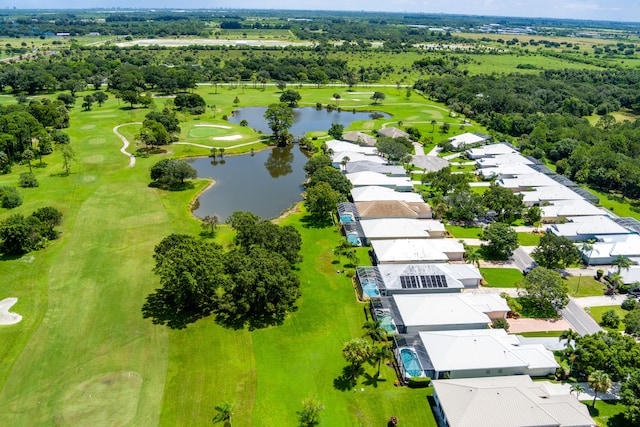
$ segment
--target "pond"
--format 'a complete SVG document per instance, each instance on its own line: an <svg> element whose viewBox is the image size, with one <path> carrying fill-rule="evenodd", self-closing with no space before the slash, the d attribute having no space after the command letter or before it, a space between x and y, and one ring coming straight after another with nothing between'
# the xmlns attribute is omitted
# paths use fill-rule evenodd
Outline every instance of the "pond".
<svg viewBox="0 0 640 427"><path fill-rule="evenodd" d="M288 131L295 136L301 136L308 132L315 131L328 131L333 123L342 124L346 129L353 121L370 120L374 119L376 115L383 118L390 118L389 114L377 112L355 112L343 110L339 113L337 110L329 111L325 109L318 109L311 107L304 107L300 108L294 108L294 124ZM250 127L265 134L273 133L264 117L267 107L246 107L235 110L233 115L227 118L230 123L238 124L243 120L247 120Z"/></svg>
<svg viewBox="0 0 640 427"><path fill-rule="evenodd" d="M212 158L201 158L190 160L191 164L197 171L200 178L214 178L215 185L200 195L194 215L201 218L207 215L218 215L222 222L235 211L250 211L264 219L271 219L277 217L285 210L302 199L302 184L305 179L304 165L309 158L296 144L285 147L279 147L250 154L225 157L214 162Z"/></svg>

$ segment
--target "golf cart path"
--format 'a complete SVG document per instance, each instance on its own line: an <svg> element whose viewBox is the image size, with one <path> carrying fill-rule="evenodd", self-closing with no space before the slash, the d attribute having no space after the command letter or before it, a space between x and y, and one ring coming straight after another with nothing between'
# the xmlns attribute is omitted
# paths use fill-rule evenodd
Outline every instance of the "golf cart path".
<svg viewBox="0 0 640 427"><path fill-rule="evenodd" d="M123 135L119 132L119 128L123 126L132 125L139 125L143 122L129 122L131 123L126 123L118 125L113 128L113 132L122 140L123 144L122 148L120 150L123 154L129 157L129 167L135 166L136 161L135 156L127 151L130 144L129 140Z"/></svg>
<svg viewBox="0 0 640 427"><path fill-rule="evenodd" d="M119 131L120 127L131 125L141 125L143 122L130 122L128 123L124 123L116 126L112 129L115 134L122 140L123 144L122 149L121 147L120 152L129 157L129 167L135 166L136 160L135 156L131 153L126 150L130 145L129 140L123 135ZM222 148L229 149L233 149L267 141L267 139L261 139L254 141L235 145ZM187 145L210 149L215 147L206 145L194 143L186 142L174 142L171 144Z"/></svg>

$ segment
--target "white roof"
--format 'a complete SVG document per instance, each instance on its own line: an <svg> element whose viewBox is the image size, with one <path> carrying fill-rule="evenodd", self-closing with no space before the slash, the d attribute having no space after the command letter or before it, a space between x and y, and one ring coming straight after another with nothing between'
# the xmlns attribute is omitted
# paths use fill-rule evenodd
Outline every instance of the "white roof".
<svg viewBox="0 0 640 427"><path fill-rule="evenodd" d="M473 148L466 151L466 152L471 158L490 157L502 155L515 154L519 152L506 144L500 143L490 144L483 147L477 148Z"/></svg>
<svg viewBox="0 0 640 427"><path fill-rule="evenodd" d="M628 284L632 284L640 281L640 266L634 265L626 269L621 269L620 274L622 278L623 283ZM611 274L617 273L617 267L609 269L608 273Z"/></svg>
<svg viewBox="0 0 640 427"><path fill-rule="evenodd" d="M386 238L430 238L430 232L445 232L445 227L440 221L403 218L385 218L381 219L364 219L360 220L360 224L367 239Z"/></svg>
<svg viewBox="0 0 640 427"><path fill-rule="evenodd" d="M382 173L392 176L407 176L407 172L403 166L386 164L371 160L371 156L365 159L357 161L350 160L347 164L346 169L347 173L352 173L366 171L370 171Z"/></svg>
<svg viewBox="0 0 640 427"><path fill-rule="evenodd" d="M370 156L374 156L378 154L378 149L374 147L369 147L360 145L345 141L340 141L336 139L332 139L332 140L325 142L328 148L332 149L335 154L339 151L351 151L355 153L359 153L366 154Z"/></svg>
<svg viewBox="0 0 640 427"><path fill-rule="evenodd" d="M494 157L484 158L476 161L477 165L482 168L489 167L495 167L502 164L513 164L517 163L526 164L531 164L534 163L519 154L507 154L503 155L499 155Z"/></svg>
<svg viewBox="0 0 640 427"><path fill-rule="evenodd" d="M371 244L378 260L382 263L387 262L444 262L448 261L448 257L445 252L464 252L463 245L452 239L439 239L435 240L427 239L399 239L395 240L372 240Z"/></svg>
<svg viewBox="0 0 640 427"><path fill-rule="evenodd" d="M474 328L479 324L486 328L491 321L487 314L474 305L472 299L468 295L460 293L450 294L397 294L392 296L404 325L408 327L417 326L428 326L433 328L442 327L448 327L456 325L461 328Z"/></svg>
<svg viewBox="0 0 640 427"><path fill-rule="evenodd" d="M600 241L593 244L593 249L590 253L590 258L594 259L599 258L614 258L619 255L630 257L635 256L640 256L640 236L636 234L625 234L627 235L607 236L595 236Z"/></svg>
<svg viewBox="0 0 640 427"><path fill-rule="evenodd" d="M379 164L385 164L386 160L382 158L377 156L373 156L353 151L339 151L334 153L331 157L333 163L341 163L342 159L348 156L348 162L367 161Z"/></svg>
<svg viewBox="0 0 640 427"><path fill-rule="evenodd" d="M564 427L589 427L597 425L589 415L588 409L573 396L567 395L550 395L544 382L534 382L526 375L440 380L433 380L434 392L445 415L450 427L478 427L483 426L502 427L537 426Z"/></svg>
<svg viewBox="0 0 640 427"><path fill-rule="evenodd" d="M446 274L459 280L467 280L471 279L480 280L482 279L482 275L477 267L471 264L439 264L438 268Z"/></svg>
<svg viewBox="0 0 640 427"><path fill-rule="evenodd" d="M462 146L466 145L470 145L480 143L488 139L488 137L484 136L480 136L476 134L472 133L466 133L449 138L449 142L456 148L460 148Z"/></svg>
<svg viewBox="0 0 640 427"><path fill-rule="evenodd" d="M386 200L395 200L409 202L422 202L424 201L421 195L417 193L399 192L387 187L375 186L364 186L353 188L351 191L353 202Z"/></svg>
<svg viewBox="0 0 640 427"><path fill-rule="evenodd" d="M536 203L548 201L571 200L585 200L582 196L565 186L557 183L555 186L536 187L531 191L518 192L524 196L523 202Z"/></svg>
<svg viewBox="0 0 640 427"><path fill-rule="evenodd" d="M359 172L347 174L345 176L355 187L376 185L383 186L388 186L411 187L412 185L409 177L389 177L380 173L368 171L363 172Z"/></svg>
<svg viewBox="0 0 640 427"><path fill-rule="evenodd" d="M550 186L553 187L559 185L556 181L544 174L537 172L533 174L518 175L512 178L505 178L498 180L498 184L506 188L527 188L546 187Z"/></svg>
<svg viewBox="0 0 640 427"><path fill-rule="evenodd" d="M512 176L521 175L532 174L539 173L526 164L520 163L516 163L512 164L502 164L495 167L489 167L480 169L479 172L485 179L496 177Z"/></svg>
<svg viewBox="0 0 640 427"><path fill-rule="evenodd" d="M439 372L448 371L514 368L530 369L547 367L552 368L559 367L552 353L539 344L519 346L519 342L515 336L507 334L504 329L479 329L475 330L441 331L435 332L420 332L419 336L427 352L435 370ZM521 351L525 348L529 351ZM546 364L542 362L546 359Z"/></svg>
<svg viewBox="0 0 640 427"><path fill-rule="evenodd" d="M386 289L402 289L400 278L402 276L427 276L444 275L447 289L461 289L465 287L460 280L482 278L476 267L469 266L475 270L476 276L473 270L451 269L447 267L462 267L467 266L462 264L441 264L381 264L376 267L383 280Z"/></svg>
<svg viewBox="0 0 640 427"><path fill-rule="evenodd" d="M583 199L578 199L576 200L562 200L552 201L550 206L541 206L541 214L542 218L553 218L577 216L597 216L602 215L606 212Z"/></svg>
<svg viewBox="0 0 640 427"><path fill-rule="evenodd" d="M601 235L614 234L630 234L628 230L608 217L603 215L597 216L571 217L566 218L569 222L561 224L556 224L550 225L547 229L559 236L570 237L577 237L586 235L603 234Z"/></svg>

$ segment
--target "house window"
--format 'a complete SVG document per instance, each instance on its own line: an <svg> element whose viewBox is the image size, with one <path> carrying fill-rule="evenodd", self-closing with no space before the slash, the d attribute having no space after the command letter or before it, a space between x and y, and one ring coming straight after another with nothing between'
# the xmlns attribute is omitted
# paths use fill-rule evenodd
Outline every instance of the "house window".
<svg viewBox="0 0 640 427"><path fill-rule="evenodd" d="M491 370L489 369L488 368L485 372L486 375L490 375L491 374Z"/></svg>

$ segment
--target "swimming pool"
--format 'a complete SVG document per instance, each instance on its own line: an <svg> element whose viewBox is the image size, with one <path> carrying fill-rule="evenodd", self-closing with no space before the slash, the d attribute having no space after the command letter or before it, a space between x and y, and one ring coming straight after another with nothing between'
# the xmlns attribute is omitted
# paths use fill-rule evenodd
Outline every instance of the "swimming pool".
<svg viewBox="0 0 640 427"><path fill-rule="evenodd" d="M376 317L381 323L381 327L385 329L388 333L396 333L396 326L394 322L393 317L389 311L383 310L375 310Z"/></svg>
<svg viewBox="0 0 640 427"><path fill-rule="evenodd" d="M353 245L357 246L361 246L361 242L359 238L356 234L348 234L346 237L347 241Z"/></svg>
<svg viewBox="0 0 640 427"><path fill-rule="evenodd" d="M340 214L340 222L343 223L350 223L355 222L355 219L353 215L349 213L342 213L344 214Z"/></svg>
<svg viewBox="0 0 640 427"><path fill-rule="evenodd" d="M404 368L405 374L410 377L420 377L424 375L424 373L417 355L414 350L406 347L400 349L400 354Z"/></svg>
<svg viewBox="0 0 640 427"><path fill-rule="evenodd" d="M371 282L369 281L361 284L364 295L368 296L369 297L375 297L380 295L380 294L379 290L378 290L375 282Z"/></svg>

